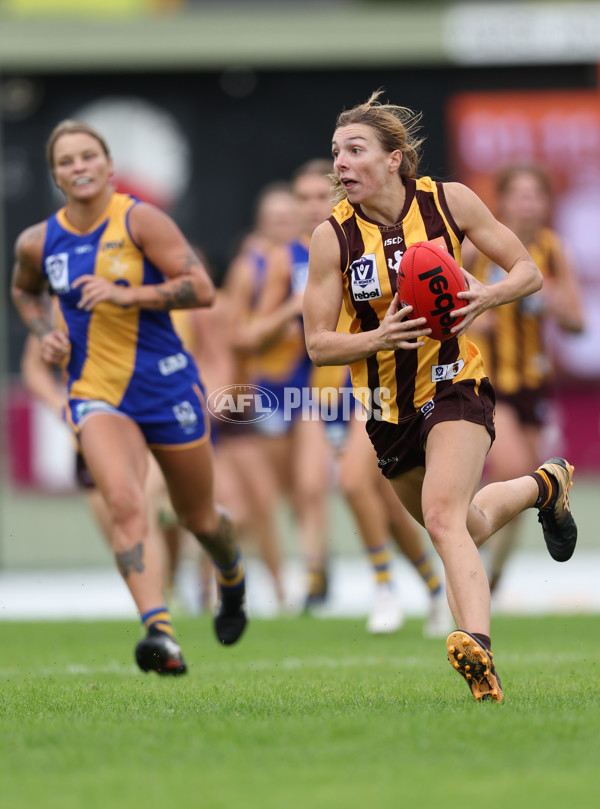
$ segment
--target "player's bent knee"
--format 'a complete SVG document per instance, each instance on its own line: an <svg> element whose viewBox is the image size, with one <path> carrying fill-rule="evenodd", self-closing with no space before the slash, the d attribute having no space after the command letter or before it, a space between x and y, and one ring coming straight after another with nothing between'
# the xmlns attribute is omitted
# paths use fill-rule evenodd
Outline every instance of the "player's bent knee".
<svg viewBox="0 0 600 809"><path fill-rule="evenodd" d="M119 524L126 522L136 517L145 517L146 509L145 499L141 490L131 487L120 487L114 489L107 494L106 499L108 509L113 522Z"/></svg>
<svg viewBox="0 0 600 809"><path fill-rule="evenodd" d="M202 537L212 538L218 531L220 515L213 509L205 512L192 511L178 514L179 521L182 526L200 539Z"/></svg>
<svg viewBox="0 0 600 809"><path fill-rule="evenodd" d="M439 552L455 541L456 537L462 535L465 530L465 523L453 515L448 513L448 510L440 507L433 507L424 513L424 525L434 545Z"/></svg>
<svg viewBox="0 0 600 809"><path fill-rule="evenodd" d="M317 479L314 481L306 482L298 487L296 498L299 510L314 508L320 506L326 498L327 494L327 485Z"/></svg>
<svg viewBox="0 0 600 809"><path fill-rule="evenodd" d="M346 474L342 473L339 480L339 488L344 498L351 501L364 494L365 488L364 476L362 480L355 474Z"/></svg>

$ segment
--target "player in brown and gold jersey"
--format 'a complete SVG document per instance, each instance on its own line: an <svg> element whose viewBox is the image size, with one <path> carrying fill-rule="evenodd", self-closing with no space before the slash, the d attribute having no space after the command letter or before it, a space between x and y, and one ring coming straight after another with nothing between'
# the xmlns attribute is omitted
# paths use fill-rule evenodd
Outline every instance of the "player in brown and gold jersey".
<svg viewBox="0 0 600 809"><path fill-rule="evenodd" d="M559 238L548 226L551 211L552 191L549 176L536 165L516 165L506 169L497 176L497 211L499 219L516 234L528 250L544 277L544 289L527 298L488 311L472 325L468 335L479 347L496 393L496 440L486 461L486 478L491 481L505 480L523 474L539 462L543 428L548 418L552 363L546 345L545 332L550 322L565 332L580 333L584 326L576 279ZM493 593L502 574L506 560L516 541L519 521L515 519L494 537L490 544L490 586ZM463 252L464 266L485 284L492 284L504 277L506 272L468 244Z"/></svg>
<svg viewBox="0 0 600 809"><path fill-rule="evenodd" d="M563 459L553 459L531 474L477 490L485 459L493 438L494 393L485 375L480 353L464 334L474 319L486 310L527 296L541 288L542 274L516 235L495 219L478 197L464 185L416 178L420 145L414 113L398 106L378 103L378 92L370 100L338 115L332 148L339 201L331 218L316 229L311 243L309 279L304 300L304 318L308 352L317 365L351 364L355 394L365 400L371 414L366 427L379 458L379 465L408 511L425 527L444 564L449 604L458 628L446 640L449 659L466 680L475 698L503 699L490 648L490 591L478 548L503 525L526 508L539 507L548 550L559 562L570 558L576 543L576 527L567 502L573 468ZM488 287L466 272L470 287L459 295L465 305L453 313L465 319L451 329L453 337L442 344L430 338L425 318L411 318L411 306L398 308L397 272L404 249L423 238L444 245L458 261L464 235L508 273L500 283ZM336 331L342 305L352 319L347 332Z"/></svg>

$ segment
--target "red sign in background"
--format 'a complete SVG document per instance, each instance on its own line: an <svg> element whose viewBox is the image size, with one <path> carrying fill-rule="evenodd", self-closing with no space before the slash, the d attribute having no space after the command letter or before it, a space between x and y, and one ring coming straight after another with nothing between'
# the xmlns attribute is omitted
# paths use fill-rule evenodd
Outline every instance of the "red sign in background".
<svg viewBox="0 0 600 809"><path fill-rule="evenodd" d="M494 191L495 176L501 170L513 164L534 163L545 167L551 176L556 194L553 225L560 235L570 255L580 283L586 319L586 329L583 335L564 335L550 329L549 338L556 369L557 425L560 429L560 448L571 457L581 470L600 471L600 94L596 91L538 91L528 92L467 93L453 96L447 105L447 121L451 158L455 178L471 187L493 210L495 206Z"/></svg>

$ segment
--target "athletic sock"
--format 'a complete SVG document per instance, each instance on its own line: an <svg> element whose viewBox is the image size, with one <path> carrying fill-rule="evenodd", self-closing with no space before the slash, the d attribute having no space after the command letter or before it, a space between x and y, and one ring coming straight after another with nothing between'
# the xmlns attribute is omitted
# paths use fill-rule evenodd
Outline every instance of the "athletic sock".
<svg viewBox="0 0 600 809"><path fill-rule="evenodd" d="M165 605L148 611L141 615L141 621L149 633L151 629L162 632L174 637L174 631L171 624L171 620L169 611Z"/></svg>
<svg viewBox="0 0 600 809"><path fill-rule="evenodd" d="M482 633L477 633L473 632L472 635L489 651L491 651L491 640L489 636Z"/></svg>
<svg viewBox="0 0 600 809"><path fill-rule="evenodd" d="M217 574L217 579L221 592L222 598L242 598L245 592L245 570L243 560L240 552L238 550L235 562L231 565L225 567L215 563Z"/></svg>
<svg viewBox="0 0 600 809"><path fill-rule="evenodd" d="M314 556L308 558L306 562L307 570L307 591L309 595L316 596L322 596L326 594L328 585L327 580L327 571L325 558L321 556Z"/></svg>
<svg viewBox="0 0 600 809"><path fill-rule="evenodd" d="M435 571L428 553L425 553L421 558L413 563L415 568L423 580L427 587L431 596L439 595L442 590L442 584L438 576Z"/></svg>
<svg viewBox="0 0 600 809"><path fill-rule="evenodd" d="M558 485L555 479L547 474L542 468L530 474L534 479L538 485L539 495L535 503L535 507L539 509L545 508L556 497L558 490Z"/></svg>
<svg viewBox="0 0 600 809"><path fill-rule="evenodd" d="M370 563L373 569L376 584L379 586L383 585L391 586L392 582L392 571L391 569L392 555L387 545L384 544L376 548L367 548Z"/></svg>

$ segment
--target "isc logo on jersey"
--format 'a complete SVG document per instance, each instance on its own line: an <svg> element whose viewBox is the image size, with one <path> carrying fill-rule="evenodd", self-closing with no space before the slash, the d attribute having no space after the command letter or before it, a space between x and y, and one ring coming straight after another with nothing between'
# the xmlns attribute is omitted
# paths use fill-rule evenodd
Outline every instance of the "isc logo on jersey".
<svg viewBox="0 0 600 809"><path fill-rule="evenodd" d="M382 297L382 293L378 275L375 254L368 254L355 261L350 265L351 283L351 290L354 300L359 301L368 300Z"/></svg>

